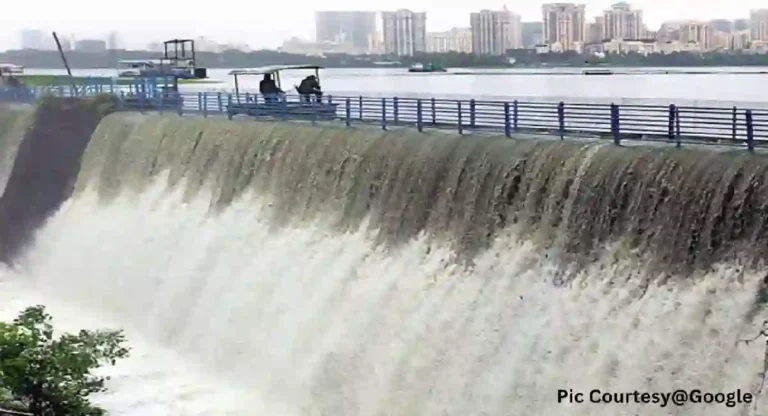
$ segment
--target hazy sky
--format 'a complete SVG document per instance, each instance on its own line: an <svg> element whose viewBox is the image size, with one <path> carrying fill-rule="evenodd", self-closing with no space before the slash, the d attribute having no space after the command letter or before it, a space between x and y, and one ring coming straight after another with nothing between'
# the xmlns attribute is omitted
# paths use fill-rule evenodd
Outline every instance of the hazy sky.
<svg viewBox="0 0 768 416"><path fill-rule="evenodd" d="M140 47L151 41L177 37L191 37L206 36L218 42L245 42L255 47L275 47L291 35L314 39L314 10L393 10L401 8L427 12L427 26L429 31L446 30L456 26L469 26L469 14L482 8L501 9L505 2L492 0L459 1L455 0L369 0L365 3L360 0L325 0L312 2L305 0L270 1L266 0L230 0L215 2L194 1L174 2L151 0L134 0L119 3L90 0L29 0L6 3L0 19L0 50L19 47L19 31L24 28L55 30L61 34L75 33L81 39L88 37L103 38L109 30L118 30L128 47ZM750 9L768 7L768 2L757 0L704 1L682 0L638 0L630 3L643 10L646 24L653 30L664 20L682 19L747 18ZM508 9L521 15L524 21L541 20L541 2L507 2ZM615 1L594 0L586 2L588 16L595 16Z"/></svg>

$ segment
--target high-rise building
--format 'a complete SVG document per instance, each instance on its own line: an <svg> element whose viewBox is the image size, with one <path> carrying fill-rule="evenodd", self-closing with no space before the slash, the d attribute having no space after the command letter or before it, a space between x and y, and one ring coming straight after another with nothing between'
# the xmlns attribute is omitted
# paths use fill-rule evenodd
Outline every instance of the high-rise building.
<svg viewBox="0 0 768 416"><path fill-rule="evenodd" d="M750 22L749 19L735 19L733 22L733 30L736 32L740 32L745 30L749 30L750 26Z"/></svg>
<svg viewBox="0 0 768 416"><path fill-rule="evenodd" d="M99 53L103 52L107 50L107 42L103 40L99 39L83 39L85 40L80 40L75 43L75 50L88 53Z"/></svg>
<svg viewBox="0 0 768 416"><path fill-rule="evenodd" d="M107 49L112 50L123 49L122 40L118 32L113 31L108 34L107 39Z"/></svg>
<svg viewBox="0 0 768 416"><path fill-rule="evenodd" d="M710 50L715 47L715 43L714 30L707 23L696 21L690 21L683 23L680 27L680 41L684 43L697 43L702 51Z"/></svg>
<svg viewBox="0 0 768 416"><path fill-rule="evenodd" d="M585 5L572 3L553 3L542 5L543 19L543 33L544 41L549 44L551 49L565 51L570 50L581 51L586 38Z"/></svg>
<svg viewBox="0 0 768 416"><path fill-rule="evenodd" d="M752 41L768 41L768 9L758 9L756 10L751 10L750 15L750 32Z"/></svg>
<svg viewBox="0 0 768 416"><path fill-rule="evenodd" d="M528 48L532 48L542 43L543 41L542 22L521 22L522 30L522 39L523 47Z"/></svg>
<svg viewBox="0 0 768 416"><path fill-rule="evenodd" d="M709 21L708 24L712 29L719 32L730 33L734 31L734 22L730 20L724 19L715 19Z"/></svg>
<svg viewBox="0 0 768 416"><path fill-rule="evenodd" d="M642 11L638 10L633 10L629 4L624 2L620 2L612 5L610 9L604 11L603 15L604 19L603 34L603 39L629 39L636 40L642 38L643 33Z"/></svg>
<svg viewBox="0 0 768 416"><path fill-rule="evenodd" d="M605 16L596 16L594 22L587 25L586 36L586 43L601 43L605 39L604 35L605 29Z"/></svg>
<svg viewBox="0 0 768 416"><path fill-rule="evenodd" d="M456 52L467 53L472 52L472 33L470 28L454 28L445 32L427 32L427 52L434 53Z"/></svg>
<svg viewBox="0 0 768 416"><path fill-rule="evenodd" d="M33 49L40 50L49 49L46 44L45 40L45 36L41 30L23 30L21 33L21 49Z"/></svg>
<svg viewBox="0 0 768 416"><path fill-rule="evenodd" d="M316 42L328 42L348 45L363 52L368 52L371 41L375 36L376 30L376 12L362 11L319 11L315 13L316 31Z"/></svg>
<svg viewBox="0 0 768 416"><path fill-rule="evenodd" d="M413 56L416 52L426 52L426 13L419 13L408 10L403 9L393 12L382 12L383 32L383 37L385 53L400 56Z"/></svg>
<svg viewBox="0 0 768 416"><path fill-rule="evenodd" d="M681 27L687 22L683 21L667 21L662 24L660 28L657 32L656 39L660 42L666 42L681 41Z"/></svg>
<svg viewBox="0 0 768 416"><path fill-rule="evenodd" d="M520 16L505 9L501 11L481 10L480 12L471 14L472 47L474 54L505 55L508 49L517 49L522 48L522 29Z"/></svg>

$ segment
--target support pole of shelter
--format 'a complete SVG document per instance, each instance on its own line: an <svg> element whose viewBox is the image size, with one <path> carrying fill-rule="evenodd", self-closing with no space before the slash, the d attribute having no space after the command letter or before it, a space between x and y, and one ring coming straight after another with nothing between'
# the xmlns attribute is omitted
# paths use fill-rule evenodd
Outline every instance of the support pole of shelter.
<svg viewBox="0 0 768 416"><path fill-rule="evenodd" d="M235 85L236 99L238 104L240 104L239 89L238 79L238 75L236 73L234 76Z"/></svg>
<svg viewBox="0 0 768 416"><path fill-rule="evenodd" d="M69 76L73 95L77 95L77 90L76 86L75 81L72 75L71 70L66 59L64 52L58 37L55 31L52 34L65 67Z"/></svg>

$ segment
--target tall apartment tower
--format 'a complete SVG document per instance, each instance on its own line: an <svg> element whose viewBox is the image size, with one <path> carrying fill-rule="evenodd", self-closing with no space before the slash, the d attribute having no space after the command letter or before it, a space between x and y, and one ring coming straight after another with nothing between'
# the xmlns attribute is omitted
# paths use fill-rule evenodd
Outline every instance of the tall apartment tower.
<svg viewBox="0 0 768 416"><path fill-rule="evenodd" d="M768 9L750 10L750 33L752 41L768 41Z"/></svg>
<svg viewBox="0 0 768 416"><path fill-rule="evenodd" d="M544 42L551 46L558 45L563 50L574 50L578 51L582 48L586 38L585 5L572 3L552 3L542 5L543 19L543 34Z"/></svg>
<svg viewBox="0 0 768 416"><path fill-rule="evenodd" d="M403 9L392 12L382 12L383 32L383 37L385 53L400 56L412 56L418 52L426 52L426 13L419 13L408 10Z"/></svg>
<svg viewBox="0 0 768 416"><path fill-rule="evenodd" d="M29 49L40 50L47 49L44 40L45 39L44 34L41 30L36 30L26 29L21 32L21 49Z"/></svg>
<svg viewBox="0 0 768 416"><path fill-rule="evenodd" d="M620 2L612 5L610 9L604 11L603 15L604 19L603 34L603 39L631 39L636 40L643 37L643 20L642 11L638 10L633 10L629 4L624 2Z"/></svg>
<svg viewBox="0 0 768 416"><path fill-rule="evenodd" d="M320 11L315 12L316 42L330 42L350 45L357 49L366 51L370 48L370 44L376 33L376 12L360 11Z"/></svg>
<svg viewBox="0 0 768 416"><path fill-rule="evenodd" d="M522 28L520 16L514 13L507 11L506 7L501 11L481 10L479 13L471 13L472 49L475 54L505 55L507 49L518 49L522 47Z"/></svg>
<svg viewBox="0 0 768 416"><path fill-rule="evenodd" d="M714 31L707 23L698 21L690 21L683 23L680 27L680 40L685 43L692 42L696 42L703 51L711 50L715 46Z"/></svg>

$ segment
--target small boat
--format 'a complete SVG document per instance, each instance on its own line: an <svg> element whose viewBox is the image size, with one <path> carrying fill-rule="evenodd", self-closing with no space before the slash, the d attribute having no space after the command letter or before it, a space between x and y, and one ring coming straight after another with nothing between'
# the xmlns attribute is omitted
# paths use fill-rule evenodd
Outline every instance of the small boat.
<svg viewBox="0 0 768 416"><path fill-rule="evenodd" d="M418 63L413 65L409 68L409 72L418 73L442 72L446 72L446 69L439 65L430 64L426 65L420 64L422 63Z"/></svg>
<svg viewBox="0 0 768 416"><path fill-rule="evenodd" d="M118 63L118 76L122 78L131 78L145 76L152 74L158 74L162 71L161 67L163 63L159 60L120 60Z"/></svg>
<svg viewBox="0 0 768 416"><path fill-rule="evenodd" d="M171 76L182 79L203 79L207 78L207 68L196 67L196 59L194 41L187 39L175 39L164 42L164 53L163 58L158 59L136 60L124 60L118 61L118 76L123 78L144 77L158 77ZM173 50L168 47L173 45Z"/></svg>
<svg viewBox="0 0 768 416"><path fill-rule="evenodd" d="M230 118L235 115L242 114L258 117L275 117L297 119L333 119L337 117L337 103L325 102L319 99L311 100L306 96L299 96L297 100L289 100L287 96L281 94L273 98L272 102L267 102L264 97L246 95L246 101L243 101L239 91L238 77L245 76L272 75L278 88L282 90L280 80L280 72L288 70L313 70L319 84L319 69L324 68L316 65L274 65L258 68L233 70L228 74L234 76L235 92L235 102L228 105L228 114Z"/></svg>
<svg viewBox="0 0 768 416"><path fill-rule="evenodd" d="M612 75L613 71L609 69L589 69L587 70L583 70L582 73L584 75Z"/></svg>

